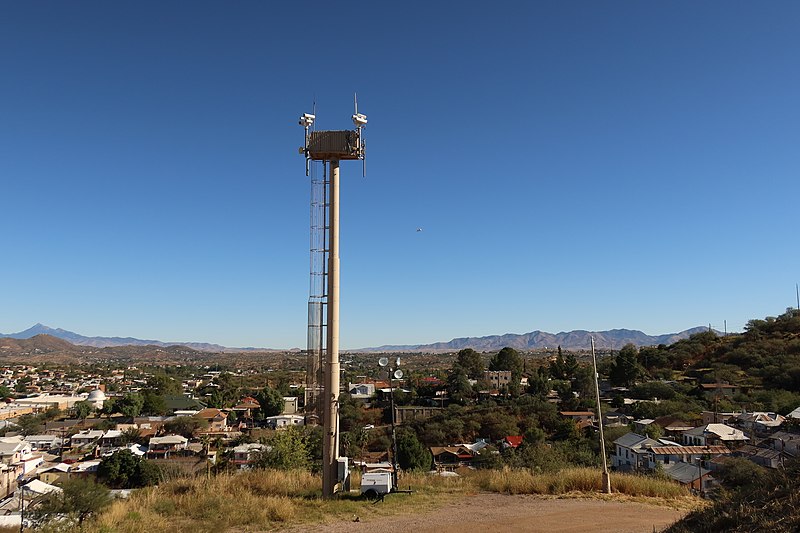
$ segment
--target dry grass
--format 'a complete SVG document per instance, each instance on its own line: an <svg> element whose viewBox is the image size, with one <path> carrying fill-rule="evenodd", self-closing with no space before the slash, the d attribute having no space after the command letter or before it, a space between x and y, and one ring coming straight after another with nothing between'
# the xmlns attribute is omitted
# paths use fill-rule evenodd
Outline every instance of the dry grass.
<svg viewBox="0 0 800 533"><path fill-rule="evenodd" d="M336 499L326 500L321 498L321 479L306 472L251 471L228 475L220 475L209 480L202 478L190 478L171 481L154 488L137 491L129 500L117 501L83 530L98 533L114 532L127 533L159 530L177 532L264 531L281 527L287 524L319 523L327 521L348 519L355 515L364 517L393 514L433 508L450 495L454 496L463 490L464 481L414 474L403 475L400 481L401 488L411 486L415 491L413 497L401 494L390 496L380 505L361 499L357 493L345 494ZM361 477L356 473L351 480L352 487L358 487Z"/></svg>
<svg viewBox="0 0 800 533"><path fill-rule="evenodd" d="M425 474L403 474L398 482L401 489L412 488L413 495L402 494L390 495L380 506L361 499L355 491L327 501L321 498L321 479L306 472L254 471L220 475L212 479L196 478L174 480L155 487L135 492L129 500L117 501L83 528L88 533L136 533L144 531L199 532L244 532L267 531L289 526L303 526L351 519L354 514L364 518L422 512L438 507L447 501L469 492L486 491L513 494L528 494L600 497L600 470L584 468L573 468L550 474L534 474L526 470L477 471L464 477L447 478ZM614 499L644 498L653 503L676 506L678 501L691 499L685 490L670 482L640 476L613 474L612 481L615 491ZM360 476L355 472L351 480L351 487L359 487Z"/></svg>
<svg viewBox="0 0 800 533"><path fill-rule="evenodd" d="M502 470L482 471L476 472L473 480L482 490L511 494L563 495L569 493L599 494L602 489L601 473L599 469L585 468L569 468L556 472L540 474L521 469L515 470L506 468ZM611 478L612 489L616 493L638 497L654 498L668 500L688 498L690 496L687 490L672 482L651 477L618 473L612 473Z"/></svg>

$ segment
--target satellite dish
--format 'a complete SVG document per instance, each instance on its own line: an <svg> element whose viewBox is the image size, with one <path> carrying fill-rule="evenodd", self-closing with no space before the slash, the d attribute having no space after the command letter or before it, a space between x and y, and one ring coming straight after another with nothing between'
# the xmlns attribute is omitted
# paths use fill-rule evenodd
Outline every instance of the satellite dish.
<svg viewBox="0 0 800 533"><path fill-rule="evenodd" d="M399 369L395 370L393 375L395 379L401 379L403 376L403 371Z"/></svg>
<svg viewBox="0 0 800 533"><path fill-rule="evenodd" d="M381 357L378 362L379 366L381 367L385 367L388 365L389 361L387 357Z"/></svg>

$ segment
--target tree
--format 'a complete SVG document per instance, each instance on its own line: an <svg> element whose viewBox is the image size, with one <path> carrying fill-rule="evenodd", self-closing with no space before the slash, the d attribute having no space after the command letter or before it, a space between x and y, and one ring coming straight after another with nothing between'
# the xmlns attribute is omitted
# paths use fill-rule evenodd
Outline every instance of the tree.
<svg viewBox="0 0 800 533"><path fill-rule="evenodd" d="M617 355L611 369L609 377L612 384L618 386L631 386L642 373L642 369L637 360L638 349L634 345L629 343L622 348Z"/></svg>
<svg viewBox="0 0 800 533"><path fill-rule="evenodd" d="M36 522L43 523L54 519L63 520L64 516L77 522L80 527L86 519L102 510L110 504L112 500L109 489L89 478L70 478L61 484L61 491L53 491L44 496L40 502L33 510L31 515Z"/></svg>
<svg viewBox="0 0 800 533"><path fill-rule="evenodd" d="M161 395L147 389L142 395L142 414L145 415L161 416L167 414L167 403Z"/></svg>
<svg viewBox="0 0 800 533"><path fill-rule="evenodd" d="M550 362L549 368L551 377L556 380L562 380L567 379L566 368L566 363L564 359L562 349L559 344L557 351L557 355L555 359Z"/></svg>
<svg viewBox="0 0 800 533"><path fill-rule="evenodd" d="M401 428L397 433L397 462L400 468L404 470L429 470L431 466L432 458L430 451L421 444L416 435L412 430L405 428Z"/></svg>
<svg viewBox="0 0 800 533"><path fill-rule="evenodd" d="M564 363L564 370L566 379L572 379L576 377L576 374L579 368L578 362L574 353L569 352L566 357Z"/></svg>
<svg viewBox="0 0 800 533"><path fill-rule="evenodd" d="M464 369L459 366L456 366L447 378L447 389L450 400L462 404L464 403L473 396L473 391L468 379L467 375Z"/></svg>
<svg viewBox="0 0 800 533"><path fill-rule="evenodd" d="M528 392L533 395L542 397L546 396L550 389L550 384L548 379L547 372L544 367L539 367L539 369L529 377L529 383Z"/></svg>
<svg viewBox="0 0 800 533"><path fill-rule="evenodd" d="M144 403L144 398L139 393L129 393L116 402L115 409L127 417L133 418L139 416L142 410Z"/></svg>
<svg viewBox="0 0 800 533"><path fill-rule="evenodd" d="M155 484L159 482L161 477L159 468L155 464L133 454L128 450L121 450L108 457L104 458L98 466L97 478L107 485L116 488L138 488Z"/></svg>
<svg viewBox="0 0 800 533"><path fill-rule="evenodd" d="M129 427L121 432L121 439L124 444L139 443L141 444L142 436L141 429L134 427Z"/></svg>
<svg viewBox="0 0 800 533"><path fill-rule="evenodd" d="M189 439L193 438L194 434L198 431L204 429L208 426L208 422L204 419L197 416L180 416L166 421L163 426L165 432L175 434L181 435Z"/></svg>
<svg viewBox="0 0 800 533"><path fill-rule="evenodd" d="M478 380L484 377L485 366L481 355L471 348L467 348L459 351L454 365L454 369L457 366L462 368L465 372L468 378Z"/></svg>
<svg viewBox="0 0 800 533"><path fill-rule="evenodd" d="M260 405L261 411L264 417L276 416L282 414L285 404L281 392L266 385L260 392L255 395Z"/></svg>
<svg viewBox="0 0 800 533"><path fill-rule="evenodd" d="M503 347L492 359L490 363L489 370L496 371L511 371L511 381L509 385L509 392L514 396L519 395L520 385L523 369L523 362L519 353L511 347Z"/></svg>
<svg viewBox="0 0 800 533"><path fill-rule="evenodd" d="M261 452L254 463L258 467L284 470L299 469L308 469L311 465L311 445L308 433L301 427L293 426L275 433L267 442L268 448Z"/></svg>
<svg viewBox="0 0 800 533"><path fill-rule="evenodd" d="M42 419L39 415L25 414L18 418L16 423L20 430L20 431L24 436L42 433L44 429L44 424Z"/></svg>
<svg viewBox="0 0 800 533"><path fill-rule="evenodd" d="M168 394L179 394L183 393L180 381L163 373L151 376L147 382L147 391L157 396Z"/></svg>
<svg viewBox="0 0 800 533"><path fill-rule="evenodd" d="M85 401L76 402L73 407L74 411L76 417L82 420L86 419L91 412L93 411L93 407L88 401L84 400Z"/></svg>

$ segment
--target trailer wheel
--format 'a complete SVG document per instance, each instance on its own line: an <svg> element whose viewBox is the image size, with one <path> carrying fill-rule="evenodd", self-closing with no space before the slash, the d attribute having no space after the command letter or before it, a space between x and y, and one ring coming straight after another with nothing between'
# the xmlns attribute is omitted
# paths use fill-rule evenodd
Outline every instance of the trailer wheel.
<svg viewBox="0 0 800 533"><path fill-rule="evenodd" d="M368 500L372 501L377 500L377 499L379 495L377 491L373 489L367 489L369 490L365 491L364 495Z"/></svg>

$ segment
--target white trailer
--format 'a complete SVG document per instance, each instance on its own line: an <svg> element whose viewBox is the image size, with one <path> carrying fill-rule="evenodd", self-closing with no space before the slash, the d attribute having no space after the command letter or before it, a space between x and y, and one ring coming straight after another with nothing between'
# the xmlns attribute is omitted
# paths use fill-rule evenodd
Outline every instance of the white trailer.
<svg viewBox="0 0 800 533"><path fill-rule="evenodd" d="M392 492L392 476L390 472L370 472L362 474L361 482L361 494L368 498L373 500Z"/></svg>

